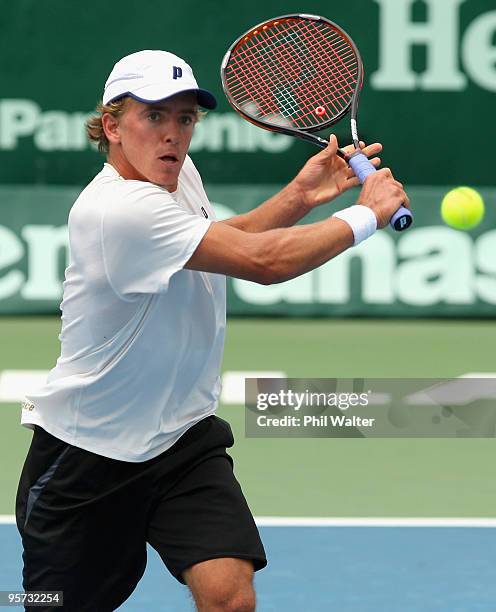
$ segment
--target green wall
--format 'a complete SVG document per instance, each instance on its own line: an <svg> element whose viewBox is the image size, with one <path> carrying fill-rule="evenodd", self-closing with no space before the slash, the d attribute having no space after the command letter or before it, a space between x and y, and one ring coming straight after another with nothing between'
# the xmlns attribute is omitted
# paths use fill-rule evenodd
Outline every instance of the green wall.
<svg viewBox="0 0 496 612"><path fill-rule="evenodd" d="M197 126L191 152L221 216L249 210L290 179L315 150L310 144L260 130L238 118L228 105L221 91L219 68L226 49L238 35L263 19L293 12L319 13L339 23L353 36L362 54L367 71L358 126L364 140L384 142L383 160L408 187L417 223L402 236L385 231L317 271L280 286L260 287L240 280L229 281L229 307L231 313L312 315L493 316L496 299L496 246L495 227L496 179L492 144L495 134L493 116L496 87L496 7L493 0L305 0L268 0L264 3L184 0L178 4L159 0L107 2L63 0L0 0L0 312L55 312L58 307L67 252L66 218L75 196L100 168L103 160L85 139L84 122L96 105L113 64L124 55L145 48L163 48L183 56L193 66L199 83L216 93L220 105ZM442 225L438 211L443 194L455 185L469 185L481 190L488 210L484 223L473 232L461 233ZM335 127L342 144L350 140L347 120ZM329 207L323 207L309 221L331 213ZM349 193L338 206L354 201Z"/></svg>
<svg viewBox="0 0 496 612"><path fill-rule="evenodd" d="M206 119L193 144L196 162L208 183L281 183L288 180L313 150L311 145L263 132L240 121L230 109L221 91L219 69L222 58L231 41L253 25L270 17L300 11L325 15L347 29L361 50L367 72L358 127L365 140L384 142L384 160L404 183L422 185L468 184L494 186L493 156L488 148L494 136L493 112L496 87L496 7L493 0L325 0L267 0L263 3L184 0L178 3L157 0L108 2L64 0L0 0L0 183L84 185L100 164L98 154L84 141L83 119L94 109L113 64L124 55L145 48L161 48L175 52L190 62L201 85L210 89L219 97L219 108ZM335 128L343 143L350 138L347 120Z"/></svg>
<svg viewBox="0 0 496 612"><path fill-rule="evenodd" d="M496 300L496 189L479 188L488 205L488 212L483 222L471 232L458 231L441 224L438 207L446 189L413 186L408 189L416 215L415 225L406 232L399 234L388 229L379 232L355 249L351 249L313 272L279 285L265 286L236 279L228 279L228 312L236 314L323 316L369 315L386 316L494 316ZM61 296L63 275L67 260L67 214L79 190L65 187L0 187L0 313L27 313L56 312ZM268 197L278 188L274 185L207 185L207 190L220 218L249 210ZM334 203L315 210L303 222L315 221L329 215L338 205ZM356 194L348 192L340 199L339 208L351 204Z"/></svg>

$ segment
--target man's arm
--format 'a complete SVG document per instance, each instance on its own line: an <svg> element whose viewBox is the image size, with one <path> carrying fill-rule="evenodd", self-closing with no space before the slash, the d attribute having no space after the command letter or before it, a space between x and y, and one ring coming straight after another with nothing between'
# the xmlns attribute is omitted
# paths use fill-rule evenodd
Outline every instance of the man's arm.
<svg viewBox="0 0 496 612"><path fill-rule="evenodd" d="M353 245L354 241L353 231L347 222L337 218L331 218L320 222L301 226L274 229L255 233L241 230L221 222L212 223L209 229L185 267L189 269L217 273L265 284L279 283L303 274L321 265ZM408 204L408 199L401 184L396 181L387 168L367 177L357 202L372 210L377 220L377 227L383 228L402 203Z"/></svg>
<svg viewBox="0 0 496 612"><path fill-rule="evenodd" d="M278 193L252 211L221 221L225 224L247 232L260 232L276 228L291 227L315 207L324 203L329 202L352 187L359 185L358 180L351 169L345 161L335 154L338 146L337 139L332 134L328 147L319 153L311 157L294 180ZM383 149L378 142L367 147L361 142L364 153L368 156L375 156ZM352 145L344 148L345 153L351 153L355 148ZM380 158L372 158L372 163L377 167L380 163Z"/></svg>

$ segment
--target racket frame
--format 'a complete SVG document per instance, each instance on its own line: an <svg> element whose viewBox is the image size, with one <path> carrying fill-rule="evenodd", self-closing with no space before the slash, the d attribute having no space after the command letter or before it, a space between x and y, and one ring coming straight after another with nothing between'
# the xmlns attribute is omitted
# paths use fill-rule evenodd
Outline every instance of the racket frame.
<svg viewBox="0 0 496 612"><path fill-rule="evenodd" d="M294 13L267 20L248 30L231 45L225 55L221 64L221 81L224 92L229 103L244 119L257 126L272 132L280 133L295 137L312 143L322 148L328 147L328 141L312 132L322 131L338 122L351 110L351 133L355 151L348 155L341 149L337 149L337 154L350 164L362 184L366 177L377 170L361 151L358 134L357 119L359 100L364 78L363 63L358 49L353 40L345 30L330 20L321 16L301 13ZM325 23L346 40L355 54L357 62L357 77L354 92L348 104L338 114L327 121L308 127L303 130L269 123L249 115L240 108L231 97L227 83L226 68L233 53L240 45L260 30L285 19L294 19L314 21L319 21ZM402 231L410 227L413 221L411 211L401 205L390 220L391 227L397 231Z"/></svg>
<svg viewBox="0 0 496 612"><path fill-rule="evenodd" d="M234 41L225 54L221 64L221 82L224 93L229 103L244 119L253 124L269 131L280 133L298 138L323 148L327 147L328 141L312 132L323 131L337 123L351 111L351 131L355 149L360 150L357 128L357 115L360 92L363 84L364 72L362 59L357 47L352 39L340 26L328 19L321 16L308 14L287 14L260 23L248 30ZM304 130L271 124L261 119L256 119L245 112L231 97L227 83L226 68L233 53L240 46L265 27L269 27L282 20L299 19L315 22L319 21L328 25L347 41L355 54L357 62L357 80L354 92L348 104L335 116L324 122L308 127ZM338 148L338 155L344 159L348 157L342 150Z"/></svg>

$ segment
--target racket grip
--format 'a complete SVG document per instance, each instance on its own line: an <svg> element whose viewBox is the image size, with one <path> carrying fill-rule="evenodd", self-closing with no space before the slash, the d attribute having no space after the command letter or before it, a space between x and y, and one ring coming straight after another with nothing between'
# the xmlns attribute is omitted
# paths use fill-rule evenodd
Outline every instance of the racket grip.
<svg viewBox="0 0 496 612"><path fill-rule="evenodd" d="M360 151L356 151L349 157L348 162L357 177L362 184L364 183L366 178L371 174L375 173L376 169L366 156Z"/></svg>
<svg viewBox="0 0 496 612"><path fill-rule="evenodd" d="M348 162L361 183L363 184L365 180L368 176L376 171L376 169L366 156L361 151L357 151L349 157ZM413 222L413 217L411 211L403 206L401 206L394 214L390 220L390 224L393 229L397 231L405 231Z"/></svg>

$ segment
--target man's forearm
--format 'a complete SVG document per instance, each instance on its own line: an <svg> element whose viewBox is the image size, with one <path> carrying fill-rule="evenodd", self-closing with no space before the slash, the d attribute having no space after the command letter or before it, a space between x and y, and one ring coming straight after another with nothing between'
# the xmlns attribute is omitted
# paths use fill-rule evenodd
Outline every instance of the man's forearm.
<svg viewBox="0 0 496 612"><path fill-rule="evenodd" d="M250 212L227 219L221 222L246 232L257 233L278 228L291 227L306 215L312 209L303 202L301 194L294 185L292 182L279 192Z"/></svg>
<svg viewBox="0 0 496 612"><path fill-rule="evenodd" d="M185 265L186 269L215 273L265 284L283 282L319 267L351 246L358 244L369 237L379 228L383 228L402 202L408 204L408 197L401 185L394 178L389 169L382 169L368 177L360 193L358 204L335 213L331 218L311 224L260 230L256 232L245 231L221 222L212 223L189 260Z"/></svg>
<svg viewBox="0 0 496 612"><path fill-rule="evenodd" d="M353 233L348 224L339 219L331 218L326 220L308 225L304 225L286 229L280 228L261 235L265 245L261 250L261 258L263 262L263 268L268 272L268 279L271 284L286 281L319 267L353 245Z"/></svg>
<svg viewBox="0 0 496 612"><path fill-rule="evenodd" d="M353 230L344 220L332 218L315 223L286 228L278 228L257 233L245 232L229 226L221 222L212 223L207 232L185 267L194 270L221 274L263 284L279 283L307 272L323 264L351 246L354 241Z"/></svg>

